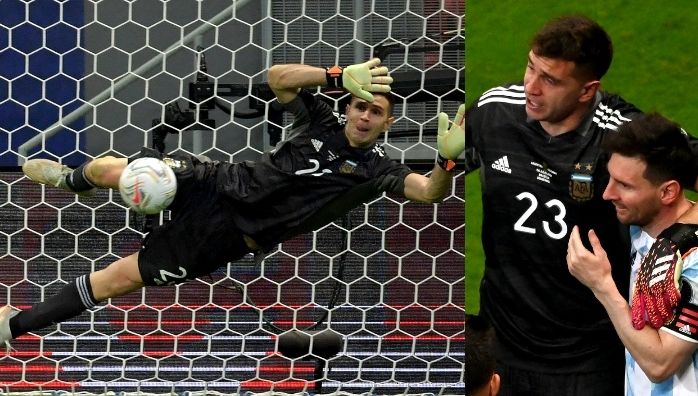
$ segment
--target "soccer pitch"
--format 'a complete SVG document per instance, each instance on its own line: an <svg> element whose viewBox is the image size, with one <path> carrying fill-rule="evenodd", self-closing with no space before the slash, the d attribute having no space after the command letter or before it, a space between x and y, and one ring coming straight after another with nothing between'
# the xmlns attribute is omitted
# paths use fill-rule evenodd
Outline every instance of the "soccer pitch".
<svg viewBox="0 0 698 396"><path fill-rule="evenodd" d="M583 14L596 20L607 30L614 43L614 59L609 72L602 81L605 90L619 94L646 112L657 111L679 123L691 134L698 135L698 113L694 110L698 102L698 79L695 75L698 65L693 42L698 35L698 15L693 8L693 2L689 0L672 1L670 6L658 1L587 0L583 2L529 1L502 0L497 2L485 1L467 1L465 22L466 46L466 103L470 103L487 89L508 82L515 82L522 79L531 37L551 17L566 14ZM467 176L465 189L466 213L466 312L475 314L479 309L479 283L482 275L484 260L480 242L481 208L478 176L476 172Z"/></svg>

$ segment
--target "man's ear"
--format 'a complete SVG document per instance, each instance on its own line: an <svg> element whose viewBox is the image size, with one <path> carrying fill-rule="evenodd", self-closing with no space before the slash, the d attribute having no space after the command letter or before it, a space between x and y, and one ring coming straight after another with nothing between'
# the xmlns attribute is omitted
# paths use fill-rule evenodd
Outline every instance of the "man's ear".
<svg viewBox="0 0 698 396"><path fill-rule="evenodd" d="M593 100L596 94L600 87L600 81L596 80L594 81L590 81L584 84L581 90L581 94L579 100L581 102L588 102Z"/></svg>
<svg viewBox="0 0 698 396"><path fill-rule="evenodd" d="M682 190L680 185L678 181L674 180L670 180L662 184L660 188L660 199L663 204L670 204L682 196Z"/></svg>
<svg viewBox="0 0 698 396"><path fill-rule="evenodd" d="M387 132L391 127L395 120L394 116L389 116L385 124L384 132Z"/></svg>
<svg viewBox="0 0 698 396"><path fill-rule="evenodd" d="M494 373L491 378L490 383L490 391L489 395L491 396L495 396L498 394L500 387L501 383L501 379L499 375L500 374Z"/></svg>

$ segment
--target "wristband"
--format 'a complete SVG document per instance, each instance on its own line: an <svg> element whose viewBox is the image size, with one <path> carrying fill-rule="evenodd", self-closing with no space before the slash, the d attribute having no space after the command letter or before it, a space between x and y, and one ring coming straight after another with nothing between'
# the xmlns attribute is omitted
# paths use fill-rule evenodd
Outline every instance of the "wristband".
<svg viewBox="0 0 698 396"><path fill-rule="evenodd" d="M444 170L448 172L454 171L456 167L456 163L453 160L447 159L444 157L439 153L437 157L437 164Z"/></svg>
<svg viewBox="0 0 698 396"><path fill-rule="evenodd" d="M326 68L326 75L327 87L332 88L343 88L342 77L343 71L342 67L336 65L331 67Z"/></svg>

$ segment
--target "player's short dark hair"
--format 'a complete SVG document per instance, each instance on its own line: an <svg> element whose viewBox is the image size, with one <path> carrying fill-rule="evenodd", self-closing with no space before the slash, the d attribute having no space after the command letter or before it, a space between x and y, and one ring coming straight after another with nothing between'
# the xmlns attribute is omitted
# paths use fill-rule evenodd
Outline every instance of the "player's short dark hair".
<svg viewBox="0 0 698 396"><path fill-rule="evenodd" d="M373 93L374 96L377 95L385 97L387 99L389 107L387 110L388 110L388 115L391 116L393 115L393 111L395 106L395 96L391 93L393 92L381 93L383 92L379 92L377 93Z"/></svg>
<svg viewBox="0 0 698 396"><path fill-rule="evenodd" d="M644 177L655 185L671 180L677 180L683 188L691 188L696 180L696 158L689 143L687 134L683 131L679 125L656 113L649 113L622 125L616 133L609 133L605 138L602 144L602 148L611 154L616 153L628 157L637 157L643 160L647 165Z"/></svg>
<svg viewBox="0 0 698 396"><path fill-rule="evenodd" d="M383 92L373 92L374 97L377 96L382 96L387 99L388 105L387 113L389 117L393 115L396 100L395 95L390 92L385 93ZM344 102L350 104L353 102L354 98L358 98L357 96L351 95L349 98L348 102Z"/></svg>
<svg viewBox="0 0 698 396"><path fill-rule="evenodd" d="M494 330L489 323L484 317L475 315L469 315L466 319L464 369L465 395L469 395L480 389L484 386L489 383L495 372L496 361L494 355L494 341L495 337Z"/></svg>
<svg viewBox="0 0 698 396"><path fill-rule="evenodd" d="M613 47L612 42L608 34L599 24L587 17L579 15L570 15L556 18L550 21L537 32L533 38L531 45L532 52L538 56L574 62L582 76L598 80L602 78L609 69L613 55Z"/></svg>

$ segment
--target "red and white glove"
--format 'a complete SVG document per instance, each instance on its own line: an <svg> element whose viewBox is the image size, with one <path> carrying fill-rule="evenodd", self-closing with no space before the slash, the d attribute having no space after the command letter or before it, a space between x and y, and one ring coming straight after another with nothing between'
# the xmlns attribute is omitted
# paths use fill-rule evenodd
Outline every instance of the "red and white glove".
<svg viewBox="0 0 698 396"><path fill-rule="evenodd" d="M635 286L631 304L632 323L637 330L642 329L648 322L653 328L658 329L673 319L675 309L681 298L680 292L681 288L680 278L683 267L683 258L698 247L698 225L676 223L661 232L646 255L642 259Z"/></svg>

